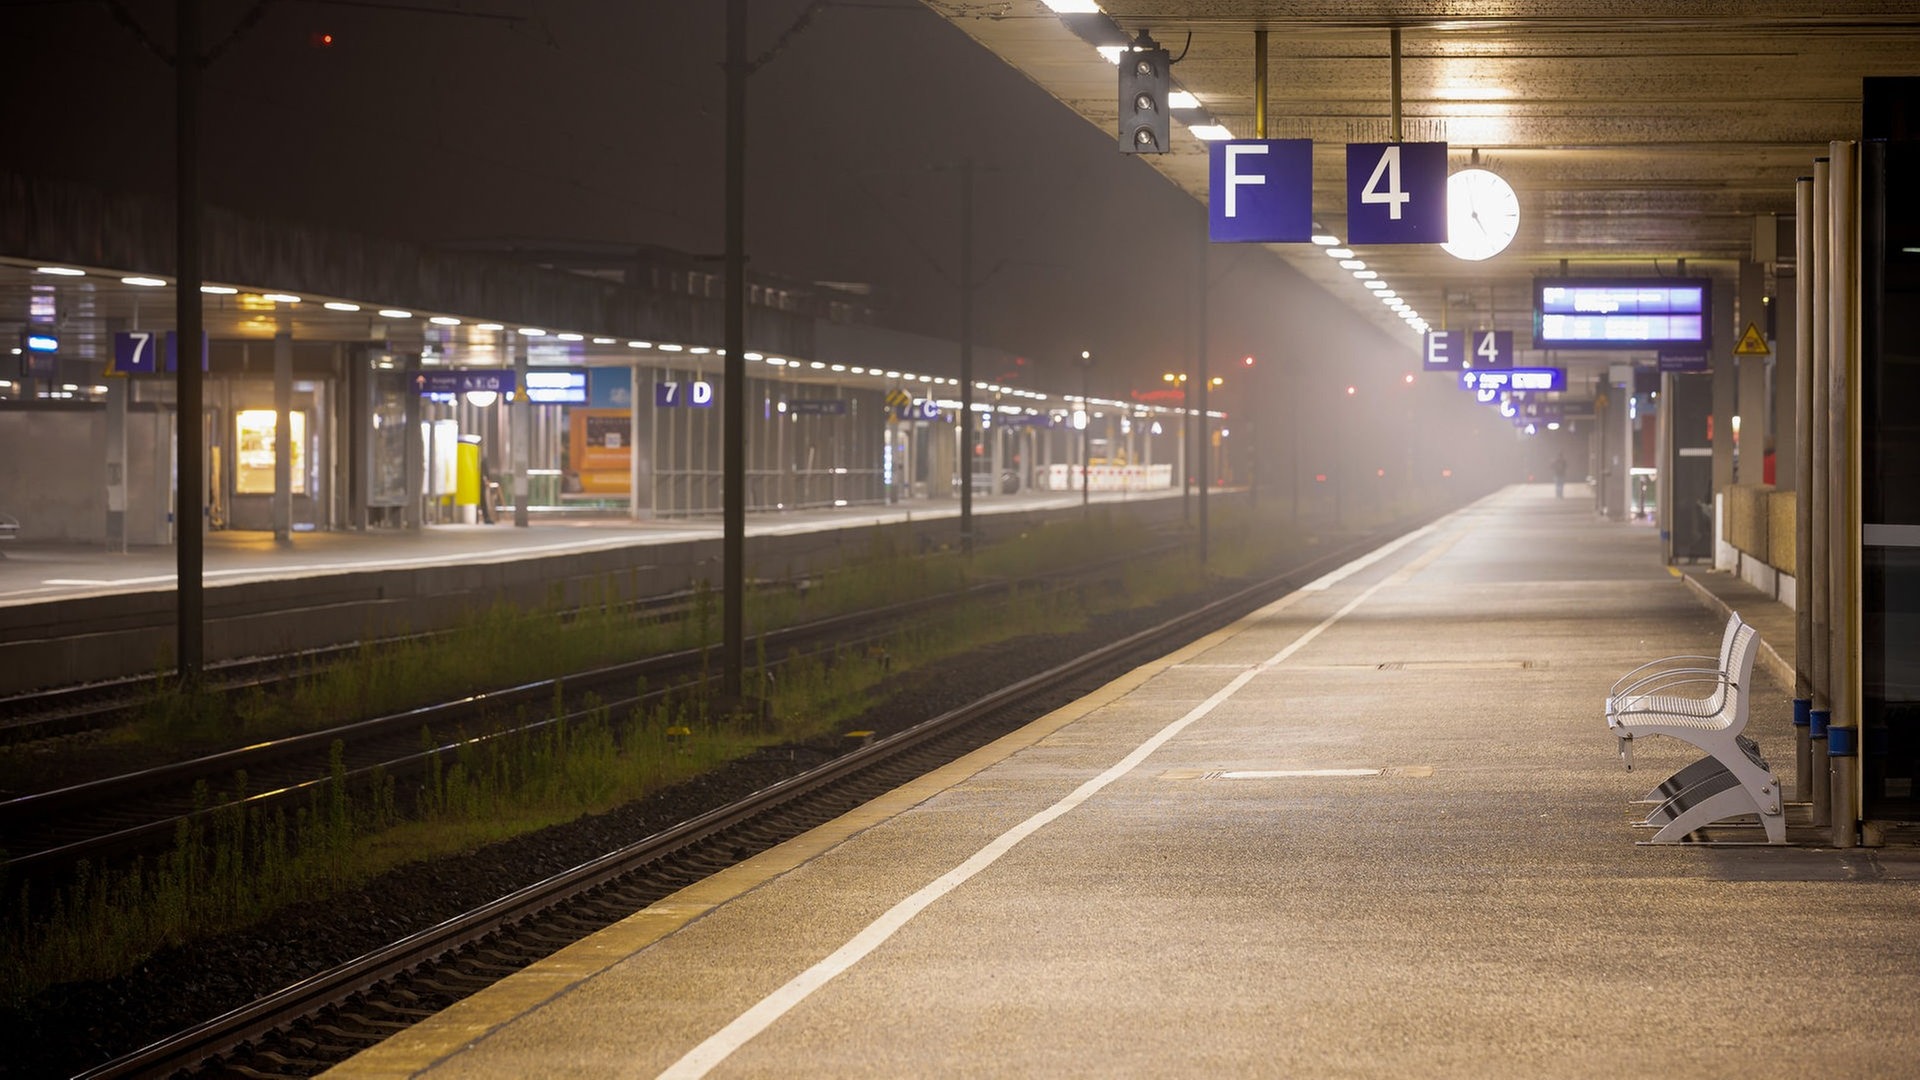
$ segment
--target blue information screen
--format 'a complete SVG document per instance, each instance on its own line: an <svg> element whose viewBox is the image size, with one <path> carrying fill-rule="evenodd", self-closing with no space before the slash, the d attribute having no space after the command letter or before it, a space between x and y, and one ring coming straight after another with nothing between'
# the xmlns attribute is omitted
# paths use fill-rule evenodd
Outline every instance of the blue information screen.
<svg viewBox="0 0 1920 1080"><path fill-rule="evenodd" d="M1710 348L1710 282L1706 279L1535 279L1535 346L1539 348Z"/></svg>

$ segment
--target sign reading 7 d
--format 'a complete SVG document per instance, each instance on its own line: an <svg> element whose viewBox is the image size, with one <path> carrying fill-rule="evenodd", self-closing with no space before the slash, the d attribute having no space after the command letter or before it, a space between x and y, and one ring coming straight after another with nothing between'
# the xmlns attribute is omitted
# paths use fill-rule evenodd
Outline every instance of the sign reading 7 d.
<svg viewBox="0 0 1920 1080"><path fill-rule="evenodd" d="M1214 242L1305 242L1312 238L1312 141L1307 139L1281 140L1229 140L1210 142L1209 237Z"/></svg>

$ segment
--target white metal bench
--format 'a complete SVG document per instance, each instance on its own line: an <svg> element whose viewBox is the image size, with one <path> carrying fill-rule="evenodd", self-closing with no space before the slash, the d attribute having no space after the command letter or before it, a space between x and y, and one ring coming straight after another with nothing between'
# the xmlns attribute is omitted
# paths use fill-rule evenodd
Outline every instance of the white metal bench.
<svg viewBox="0 0 1920 1080"><path fill-rule="evenodd" d="M1735 614L1729 619L1719 657L1667 657L1636 669L1615 684L1606 700L1608 726L1619 741L1622 760L1631 770L1633 739L1656 734L1677 738L1704 750L1707 756L1675 773L1641 800L1658 804L1641 824L1656 830L1652 843L1677 843L1705 825L1754 814L1771 844L1785 842L1784 806L1780 785L1754 741L1745 735L1759 633ZM1698 664L1701 659L1716 663L1712 669Z"/></svg>

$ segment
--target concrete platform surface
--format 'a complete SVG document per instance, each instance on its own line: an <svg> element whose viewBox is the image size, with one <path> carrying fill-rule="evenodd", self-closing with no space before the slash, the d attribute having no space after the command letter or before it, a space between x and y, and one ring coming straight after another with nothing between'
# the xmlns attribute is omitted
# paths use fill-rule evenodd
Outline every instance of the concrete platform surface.
<svg viewBox="0 0 1920 1080"><path fill-rule="evenodd" d="M932 775L658 904L339 1066L333 1077L796 1076L1734 1077L1910 1077L1920 1059L1920 857L1910 850L1636 845L1627 801L1692 757L1681 745L1647 739L1623 772L1599 709L1611 679L1646 658L1715 648L1723 620L1660 563L1650 529L1605 523L1538 486L1506 489ZM1751 729L1774 761L1791 768L1788 693L1762 678Z"/></svg>

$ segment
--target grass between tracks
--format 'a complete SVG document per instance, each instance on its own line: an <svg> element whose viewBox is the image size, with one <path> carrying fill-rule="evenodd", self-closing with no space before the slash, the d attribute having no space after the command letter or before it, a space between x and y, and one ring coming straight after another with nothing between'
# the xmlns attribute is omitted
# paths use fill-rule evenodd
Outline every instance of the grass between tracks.
<svg viewBox="0 0 1920 1080"><path fill-rule="evenodd" d="M1303 539L1269 520L1223 512L1213 529L1206 569L1187 551L1129 562L1123 587L1106 596L1027 593L943 605L886 644L887 666L866 655L788 665L769 683L772 724L709 716L702 701L669 698L663 706L590 706L536 732L502 736L435 759L415 798L398 798L391 777L351 794L345 782L324 785L296 812L241 809L248 778L236 775L228 791L198 793L214 812L179 830L172 851L144 864L108 871L82 866L69 886L40 896L12 883L12 902L0 922L0 1004L18 1002L58 982L112 978L161 948L250 925L291 904L341 895L406 862L459 853L622 805L767 746L832 734L873 705L872 691L883 679L939 659L1023 635L1073 632L1104 611L1151 604L1204 588L1211 580L1242 578ZM339 723L342 715L371 716L467 692L713 641L714 603L704 592L681 619L642 625L616 612L609 602L570 616L496 608L476 615L449 643L364 649L350 660L310 674L291 698L252 697L223 715L203 700L157 702L143 722L113 738L128 743L219 745ZM752 619L756 629L955 588L969 580L1026 574L1139 549L1144 538L1122 523L1100 517L978 551L970 563L955 556L905 557L884 550L819 582L806 596L754 597ZM424 749L449 735L422 731Z"/></svg>

